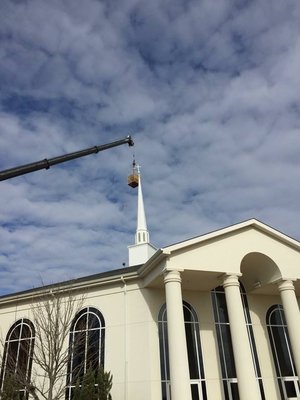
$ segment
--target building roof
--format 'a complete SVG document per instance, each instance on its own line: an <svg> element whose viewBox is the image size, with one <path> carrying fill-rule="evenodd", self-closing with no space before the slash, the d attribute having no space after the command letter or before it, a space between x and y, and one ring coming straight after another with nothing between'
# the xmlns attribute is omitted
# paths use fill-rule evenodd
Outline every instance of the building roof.
<svg viewBox="0 0 300 400"><path fill-rule="evenodd" d="M132 278L137 277L137 272L140 267L140 265L137 266L120 268L121 269L116 269L74 279L56 283L43 286L22 291L8 294L0 296L0 303L6 302L6 300L19 298L20 299L25 299L37 295L41 295L53 291L58 290L62 290L71 287L75 290L86 285L91 286L92 281L95 285L100 284L105 281L107 283L116 281L121 279L121 277L126 278Z"/></svg>

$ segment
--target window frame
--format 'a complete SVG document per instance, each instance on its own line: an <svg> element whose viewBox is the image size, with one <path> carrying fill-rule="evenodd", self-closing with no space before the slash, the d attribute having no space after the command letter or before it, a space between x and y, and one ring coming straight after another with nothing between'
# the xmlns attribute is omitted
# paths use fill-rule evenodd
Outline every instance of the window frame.
<svg viewBox="0 0 300 400"><path fill-rule="evenodd" d="M69 345L68 368L67 373L66 396L65 395L66 400L71 400L73 396L73 391L78 381L80 382L80 387L84 375L88 369L89 338L91 338L91 334L96 333L96 341L99 341L97 348L96 360L97 358L95 373L102 367L104 368L105 338L105 322L102 313L95 307L88 306L79 311L75 316L70 327L69 338ZM76 354L76 346L83 345L84 347L84 354L81 361L76 366L80 372L80 376L75 376L76 372L74 370L74 362L78 354ZM74 341L77 334L82 335L82 339L80 339L80 343ZM80 327L82 320L84 323L85 327ZM79 370L83 367L83 373ZM96 320L97 325L93 326Z"/></svg>
<svg viewBox="0 0 300 400"><path fill-rule="evenodd" d="M24 381L19 390L22 399L28 399L29 393L26 386L30 383L34 350L35 336L35 329L33 323L29 319L25 318L21 318L14 323L10 328L6 336L4 347L4 351L1 371L0 382L0 387L2 391L4 385L6 376L8 373L8 362L13 362L14 364L12 374L15 376L20 368L20 362L27 365L26 366ZM21 360L20 352L24 349L24 345L26 352L26 358L24 363L24 360ZM17 349L16 351L16 355L11 355L10 352L14 350L13 345L16 345ZM28 329L29 335L23 336L24 330L25 325ZM14 332L18 333L16 337L14 337Z"/></svg>
<svg viewBox="0 0 300 400"><path fill-rule="evenodd" d="M295 397L300 397L300 387L293 356L289 337L287 324L285 318L283 306L279 304L277 304L270 307L267 312L266 317L266 322L269 338L270 345L272 352L273 360L275 367L276 375L279 389L282 400L289 398L288 391L287 384L293 381L293 385L292 389L294 389ZM288 375L282 373L282 367L280 359L278 352L279 344L276 340L279 336L279 335L274 336L274 332L279 331L280 327L284 335L284 343L280 343L281 351L283 348L287 349L287 353L285 355L286 359L289 359L290 367L292 374ZM274 315L274 313L278 313L278 318L277 318L280 322L280 324L272 323L271 320ZM279 337L282 338L282 335Z"/></svg>

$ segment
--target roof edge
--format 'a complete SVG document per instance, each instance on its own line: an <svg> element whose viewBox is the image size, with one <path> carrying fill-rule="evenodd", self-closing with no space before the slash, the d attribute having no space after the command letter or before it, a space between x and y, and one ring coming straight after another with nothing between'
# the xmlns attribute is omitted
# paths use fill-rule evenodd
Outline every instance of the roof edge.
<svg viewBox="0 0 300 400"><path fill-rule="evenodd" d="M139 266L130 267L107 271L79 278L56 283L43 286L0 296L0 306L13 301L22 301L39 297L43 297L52 292L62 293L67 290L76 291L86 287L90 288L91 287L111 284L120 281L124 281L124 279L135 279L139 277L138 272Z"/></svg>

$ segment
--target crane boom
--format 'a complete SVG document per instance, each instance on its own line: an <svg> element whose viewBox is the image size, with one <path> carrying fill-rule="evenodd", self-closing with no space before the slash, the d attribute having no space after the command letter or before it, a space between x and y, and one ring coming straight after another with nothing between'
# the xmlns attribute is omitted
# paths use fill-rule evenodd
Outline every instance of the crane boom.
<svg viewBox="0 0 300 400"><path fill-rule="evenodd" d="M6 180L15 177L32 172L43 169L49 169L51 166L85 156L103 151L113 147L119 146L124 144L128 144L128 145L133 147L134 143L130 135L123 139L97 146L74 152L48 159L44 159L39 161L0 171L0 181Z"/></svg>

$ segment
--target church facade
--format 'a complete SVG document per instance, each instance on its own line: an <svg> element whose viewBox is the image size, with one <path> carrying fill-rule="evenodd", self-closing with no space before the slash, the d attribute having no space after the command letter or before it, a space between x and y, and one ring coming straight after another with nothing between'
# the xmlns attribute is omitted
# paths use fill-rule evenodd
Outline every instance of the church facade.
<svg viewBox="0 0 300 400"><path fill-rule="evenodd" d="M76 333L75 325L84 317L86 321L93 321L93 328L98 338L96 351L99 361L113 376L112 399L117 400L270 400L300 399L299 379L300 375L300 319L298 299L300 295L300 243L257 220L253 219L157 250L150 244L144 211L142 192L139 184L138 220L135 245L129 247L129 267L95 275L52 286L0 297L1 333L7 344L17 326L26 326L32 337L34 328L31 318L31 309L37 295L46 294L52 289L62 290L69 286L77 295L84 294L84 306L75 316L70 330L70 337ZM72 399L72 382L66 377L65 399ZM2 363L2 378L5 371L5 359ZM70 354L71 366L73 361L74 354Z"/></svg>

